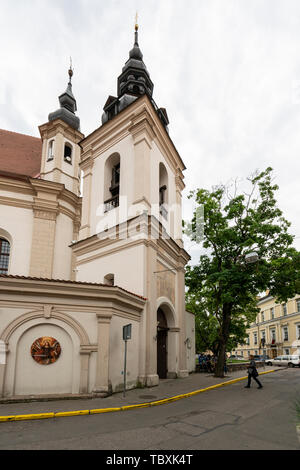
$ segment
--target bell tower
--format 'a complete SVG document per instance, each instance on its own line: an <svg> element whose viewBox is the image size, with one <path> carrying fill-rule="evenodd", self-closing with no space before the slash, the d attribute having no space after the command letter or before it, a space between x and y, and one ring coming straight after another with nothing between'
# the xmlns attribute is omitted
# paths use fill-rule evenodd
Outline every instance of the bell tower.
<svg viewBox="0 0 300 470"><path fill-rule="evenodd" d="M187 375L184 265L191 259L183 247L181 230L182 224L181 195L184 188L183 178L184 164L169 134L168 126L169 122L165 108L159 108L152 97L154 87L144 61L138 38L138 25L136 24L134 34L134 45L118 79L117 96L109 96L103 108L102 125L80 142L82 150L80 167L83 172L83 192L82 223L78 242L73 244L73 252L76 258L77 281L107 283L107 279L113 279L114 284L147 299L145 308L136 328L135 338L138 355L139 382L148 386L157 385L159 378L160 370L157 366L163 353L166 366L164 372L168 378ZM159 350L158 343L162 335L158 333L158 323L164 317L164 343Z"/></svg>
<svg viewBox="0 0 300 470"><path fill-rule="evenodd" d="M38 127L40 132L43 143L41 169L41 178L44 179L64 184L68 190L78 195L80 187L80 173L79 169L80 151L79 142L84 136L80 131L80 119L74 114L77 110L77 104L72 91L72 82L73 70L71 64L69 70L69 81L66 90L59 97L60 108L49 114L47 123Z"/></svg>

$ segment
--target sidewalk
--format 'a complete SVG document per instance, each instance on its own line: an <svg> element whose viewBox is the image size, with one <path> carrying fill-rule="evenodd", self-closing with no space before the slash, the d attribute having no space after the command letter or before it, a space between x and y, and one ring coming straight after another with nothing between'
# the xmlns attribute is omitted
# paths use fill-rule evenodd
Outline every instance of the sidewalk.
<svg viewBox="0 0 300 470"><path fill-rule="evenodd" d="M123 397L123 392L117 393L105 398L88 398L42 401L37 401L22 403L0 403L0 416L30 415L33 414L52 413L75 412L83 410L93 410L119 408L134 405L149 404L160 400L169 399L176 397L219 384L242 378L247 376L245 369L240 371L227 373L224 378L215 378L212 374L202 373L194 373L189 375L189 377L180 379L168 379L160 380L159 385L155 387L134 389L126 391L125 397ZM267 366L264 368L258 368L259 373L279 370ZM243 386L243 382L241 382L241 387ZM86 412L81 414L90 414ZM184 396L179 398L185 398Z"/></svg>

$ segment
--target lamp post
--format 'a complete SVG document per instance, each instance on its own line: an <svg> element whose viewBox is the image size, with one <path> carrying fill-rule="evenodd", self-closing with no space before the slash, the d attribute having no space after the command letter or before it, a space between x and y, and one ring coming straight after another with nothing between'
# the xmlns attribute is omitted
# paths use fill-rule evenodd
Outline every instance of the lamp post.
<svg viewBox="0 0 300 470"><path fill-rule="evenodd" d="M245 255L245 262L248 264L256 263L259 259L259 257L257 253L256 252L252 252Z"/></svg>

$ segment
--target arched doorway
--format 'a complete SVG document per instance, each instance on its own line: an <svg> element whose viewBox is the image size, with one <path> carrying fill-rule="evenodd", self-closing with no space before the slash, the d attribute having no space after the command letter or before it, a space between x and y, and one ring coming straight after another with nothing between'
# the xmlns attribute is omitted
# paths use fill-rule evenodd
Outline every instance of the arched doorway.
<svg viewBox="0 0 300 470"><path fill-rule="evenodd" d="M168 332L167 321L164 313L162 309L158 307L157 314L157 373L160 379L167 378L167 374L168 370L167 366L168 362L167 357L168 352L167 351L167 340Z"/></svg>

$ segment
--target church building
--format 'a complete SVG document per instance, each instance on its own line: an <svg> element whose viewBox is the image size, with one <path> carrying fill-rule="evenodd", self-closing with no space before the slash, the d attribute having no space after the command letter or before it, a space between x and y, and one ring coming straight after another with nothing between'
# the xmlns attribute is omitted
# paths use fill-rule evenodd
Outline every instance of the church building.
<svg viewBox="0 0 300 470"><path fill-rule="evenodd" d="M135 25L134 45L118 79L116 96L109 96L104 106L100 126L87 136L81 133L76 101L72 87L73 71L70 66L68 87L59 97L59 108L49 114L47 122L39 126L41 139L0 129L0 397L71 395L105 396L123 390L125 369L127 388L156 386L164 378L184 378L195 369L195 333L194 316L185 309L185 266L190 258L182 243L182 200L184 164L169 134L167 110L157 106L153 98L153 85L138 42L138 25ZM123 363L126 344L126 369Z"/></svg>

